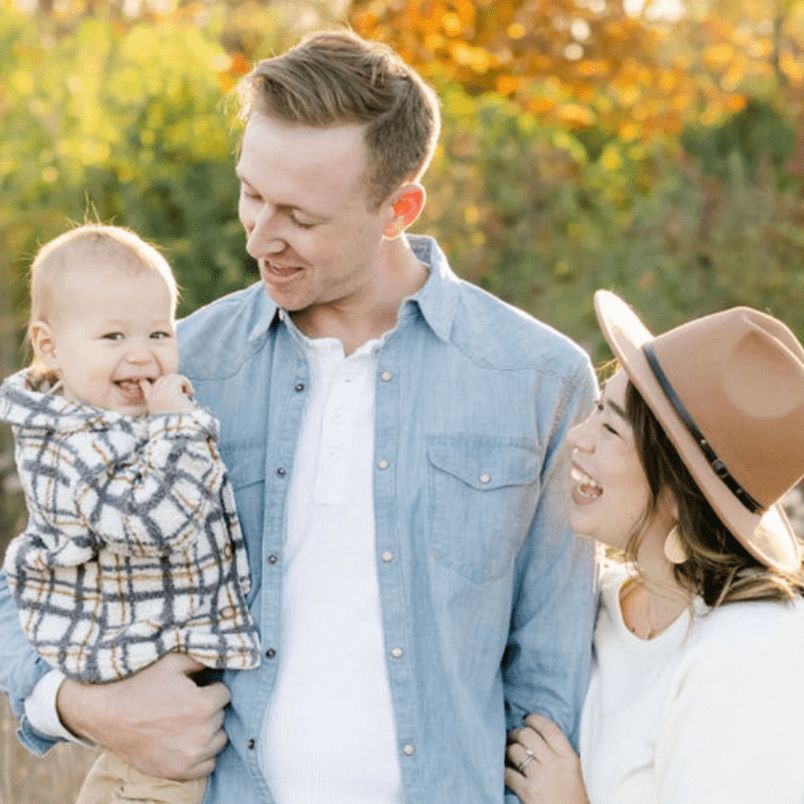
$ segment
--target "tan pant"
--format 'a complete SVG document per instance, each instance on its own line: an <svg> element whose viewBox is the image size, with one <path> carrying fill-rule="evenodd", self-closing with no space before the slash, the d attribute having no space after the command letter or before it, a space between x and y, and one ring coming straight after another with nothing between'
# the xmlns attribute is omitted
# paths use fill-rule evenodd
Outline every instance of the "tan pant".
<svg viewBox="0 0 804 804"><path fill-rule="evenodd" d="M161 804L202 804L207 782L206 778L187 781L180 781L161 779L144 774L129 765L112 753L103 752L91 767L86 777L76 800L76 804Z"/></svg>

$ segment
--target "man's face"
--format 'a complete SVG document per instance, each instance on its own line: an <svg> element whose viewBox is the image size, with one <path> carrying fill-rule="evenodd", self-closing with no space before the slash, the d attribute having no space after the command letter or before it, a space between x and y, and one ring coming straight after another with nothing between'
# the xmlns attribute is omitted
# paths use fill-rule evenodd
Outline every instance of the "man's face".
<svg viewBox="0 0 804 804"><path fill-rule="evenodd" d="M367 158L363 126L349 124L324 128L290 125L256 112L246 126L237 171L240 181L239 216L247 235L247 252L258 261L261 278L272 300L288 311L302 313L310 319L332 312L347 311L358 316L369 314L380 291L379 266L384 227L393 219L393 208L389 201L376 209L370 208L366 180Z"/></svg>

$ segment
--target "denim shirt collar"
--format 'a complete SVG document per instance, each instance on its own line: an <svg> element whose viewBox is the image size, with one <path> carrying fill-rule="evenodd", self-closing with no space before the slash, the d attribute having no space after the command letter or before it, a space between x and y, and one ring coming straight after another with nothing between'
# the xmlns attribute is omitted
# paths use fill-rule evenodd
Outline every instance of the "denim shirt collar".
<svg viewBox="0 0 804 804"><path fill-rule="evenodd" d="M437 337L443 341L448 341L458 296L458 278L451 269L445 256L433 237L421 235L405 235L406 240L417 259L428 268L428 277L423 286L414 294L404 299L399 308L398 321L418 311ZM285 318L285 312L263 291L257 301L257 322L249 332L248 340L253 341L264 335L276 322Z"/></svg>

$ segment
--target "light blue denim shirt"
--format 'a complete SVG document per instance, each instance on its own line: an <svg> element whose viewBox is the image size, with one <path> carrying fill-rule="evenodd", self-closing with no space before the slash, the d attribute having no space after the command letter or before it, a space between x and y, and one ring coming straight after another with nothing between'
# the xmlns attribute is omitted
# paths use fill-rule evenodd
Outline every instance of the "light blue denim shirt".
<svg viewBox="0 0 804 804"><path fill-rule="evenodd" d="M591 410L596 383L587 356L566 337L456 277L433 239L408 237L417 257L431 269L424 287L401 304L396 327L383 341L376 376L374 501L377 570L386 645L404 648L403 657L387 659L405 804L483 804L517 800L502 785L506 734L531 710L547 714L575 739L589 668L594 610L592 544L573 535L568 526L568 452L563 444L568 429ZM225 674L232 696L225 723L230 742L219 758L206 795L207 804L274 802L259 766L259 739L282 654L280 609L287 494L310 376L299 333L257 283L201 309L180 324L181 369L193 382L199 401L221 419L220 450L231 477L247 546L253 582L248 602L260 630L264 656L260 669ZM26 648L3 578L0 587L0 684L17 710L46 667ZM23 720L20 738L37 753L49 747ZM315 751L315 723L310 724L311 750Z"/></svg>

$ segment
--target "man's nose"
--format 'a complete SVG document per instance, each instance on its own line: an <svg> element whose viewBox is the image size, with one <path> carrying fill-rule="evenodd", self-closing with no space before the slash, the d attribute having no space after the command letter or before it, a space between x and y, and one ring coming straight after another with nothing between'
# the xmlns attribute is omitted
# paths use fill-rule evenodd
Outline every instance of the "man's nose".
<svg viewBox="0 0 804 804"><path fill-rule="evenodd" d="M279 222L276 211L265 205L254 220L254 224L247 232L246 250L253 258L258 259L267 255L280 253L287 246L279 231Z"/></svg>

